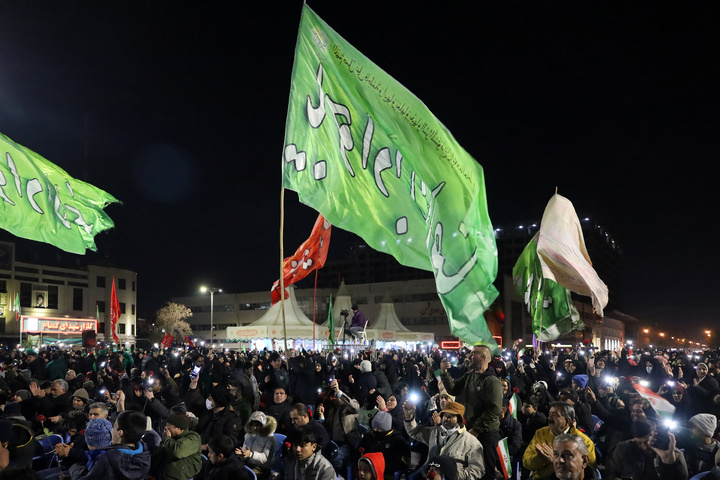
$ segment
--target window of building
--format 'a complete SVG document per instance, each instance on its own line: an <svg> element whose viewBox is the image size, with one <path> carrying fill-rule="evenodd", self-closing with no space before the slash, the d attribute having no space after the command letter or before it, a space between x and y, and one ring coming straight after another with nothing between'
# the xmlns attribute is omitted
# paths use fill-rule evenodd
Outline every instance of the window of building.
<svg viewBox="0 0 720 480"><path fill-rule="evenodd" d="M0 280L0 292L5 293L7 293L7 287L6 283L8 283L4 280Z"/></svg>
<svg viewBox="0 0 720 480"><path fill-rule="evenodd" d="M126 288L126 280L122 278L118 278L118 289L125 290Z"/></svg>
<svg viewBox="0 0 720 480"><path fill-rule="evenodd" d="M126 304L124 302L120 302L119 304L120 306L120 310L121 314L125 314L126 312Z"/></svg>
<svg viewBox="0 0 720 480"><path fill-rule="evenodd" d="M124 323L120 323L119 325L118 323L119 329L119 334L125 334L126 332L126 326Z"/></svg>
<svg viewBox="0 0 720 480"><path fill-rule="evenodd" d="M106 286L106 278L103 276L97 276L96 282L96 286L99 288L105 288Z"/></svg>
<svg viewBox="0 0 720 480"><path fill-rule="evenodd" d="M81 288L73 288L73 310L80 311L78 310L83 310L83 289Z"/></svg>
<svg viewBox="0 0 720 480"><path fill-rule="evenodd" d="M98 325L98 333L104 333L105 331L105 322L99 322Z"/></svg>
<svg viewBox="0 0 720 480"><path fill-rule="evenodd" d="M103 313L106 311L106 302L104 301L97 301L96 303L98 312Z"/></svg>
<svg viewBox="0 0 720 480"><path fill-rule="evenodd" d="M134 315L135 315L135 305L133 304L131 304L131 314Z"/></svg>
<svg viewBox="0 0 720 480"><path fill-rule="evenodd" d="M136 289L136 282L134 281L132 281L132 291L134 292Z"/></svg>
<svg viewBox="0 0 720 480"><path fill-rule="evenodd" d="M135 324L131 324L131 333L134 337L135 333Z"/></svg>
<svg viewBox="0 0 720 480"><path fill-rule="evenodd" d="M47 308L52 309L59 309L59 293L58 287L54 285L49 285L51 286L47 286L48 295L47 304Z"/></svg>
<svg viewBox="0 0 720 480"><path fill-rule="evenodd" d="M28 308L32 307L32 284L30 283L22 282L20 285L20 303L22 308Z"/></svg>

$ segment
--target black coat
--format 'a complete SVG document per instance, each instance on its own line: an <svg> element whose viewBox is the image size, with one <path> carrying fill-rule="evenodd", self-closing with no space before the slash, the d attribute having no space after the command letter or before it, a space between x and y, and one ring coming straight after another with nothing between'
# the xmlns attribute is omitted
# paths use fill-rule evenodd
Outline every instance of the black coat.
<svg viewBox="0 0 720 480"><path fill-rule="evenodd" d="M205 461L201 470L194 478L196 480L253 480L254 477L241 461L234 455L230 458L222 463L213 464L209 461Z"/></svg>
<svg viewBox="0 0 720 480"><path fill-rule="evenodd" d="M201 417L198 423L197 430L201 436L202 443L207 444L210 438L224 434L228 436L235 442L237 442L238 436L242 427L240 417L233 411L227 407L218 412L209 411Z"/></svg>

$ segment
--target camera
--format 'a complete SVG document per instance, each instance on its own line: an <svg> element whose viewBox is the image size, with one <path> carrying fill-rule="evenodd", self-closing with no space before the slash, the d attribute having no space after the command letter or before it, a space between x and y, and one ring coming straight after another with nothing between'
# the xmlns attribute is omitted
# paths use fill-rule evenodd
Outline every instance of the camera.
<svg viewBox="0 0 720 480"><path fill-rule="evenodd" d="M347 309L343 309L342 311L341 309L340 316L342 316L346 321L349 315L349 311Z"/></svg>

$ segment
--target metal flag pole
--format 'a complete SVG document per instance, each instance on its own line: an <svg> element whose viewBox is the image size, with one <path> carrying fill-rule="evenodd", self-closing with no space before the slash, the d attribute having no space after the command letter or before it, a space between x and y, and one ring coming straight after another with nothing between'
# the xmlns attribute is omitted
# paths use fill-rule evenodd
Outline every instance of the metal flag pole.
<svg viewBox="0 0 720 480"><path fill-rule="evenodd" d="M286 321L284 301L284 292L285 294L284 285L284 245L283 241L284 225L284 195L285 189L281 186L280 219L280 278L281 310L283 325L284 350L287 350L287 340Z"/></svg>

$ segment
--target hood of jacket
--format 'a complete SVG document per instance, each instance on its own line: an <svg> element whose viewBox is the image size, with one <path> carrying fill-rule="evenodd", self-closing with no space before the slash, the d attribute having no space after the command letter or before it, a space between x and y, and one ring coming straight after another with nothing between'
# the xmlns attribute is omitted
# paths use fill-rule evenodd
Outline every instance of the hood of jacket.
<svg viewBox="0 0 720 480"><path fill-rule="evenodd" d="M370 464L374 471L376 476L376 480L382 480L384 477L385 465L385 461L382 453L378 452L374 453L367 453L361 457L360 461L366 461Z"/></svg>
<svg viewBox="0 0 720 480"><path fill-rule="evenodd" d="M266 415L266 424L258 430L258 435L264 437L269 436L274 433L277 427L277 421L274 417L270 415ZM245 426L245 430L247 431L250 423L249 419Z"/></svg>
<svg viewBox="0 0 720 480"><path fill-rule="evenodd" d="M145 444L141 441L136 449L123 445L112 445L105 448L107 457L110 464L127 479L145 479L148 475L151 463L151 455Z"/></svg>

